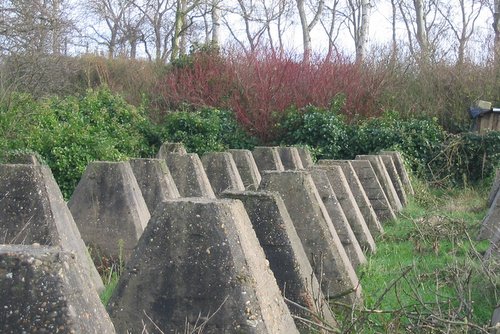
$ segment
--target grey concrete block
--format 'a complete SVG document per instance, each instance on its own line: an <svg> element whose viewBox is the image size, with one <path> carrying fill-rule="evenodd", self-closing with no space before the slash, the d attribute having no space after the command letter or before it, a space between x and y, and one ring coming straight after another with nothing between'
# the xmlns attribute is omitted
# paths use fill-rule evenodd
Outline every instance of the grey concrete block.
<svg viewBox="0 0 500 334"><path fill-rule="evenodd" d="M271 170L280 171L284 171L284 167L281 160L277 147L255 147L252 152L255 161L261 175L262 175L264 171Z"/></svg>
<svg viewBox="0 0 500 334"><path fill-rule="evenodd" d="M304 168L298 151L296 147L277 147L280 157L281 161L285 170L303 170Z"/></svg>
<svg viewBox="0 0 500 334"><path fill-rule="evenodd" d="M366 160L370 161L371 165L386 196L392 209L396 212L401 211L403 207L400 201L394 186L385 166L380 156L378 155L358 155L355 160Z"/></svg>
<svg viewBox="0 0 500 334"><path fill-rule="evenodd" d="M356 262L351 261L354 267L358 265L366 262L366 258L362 256L361 248L366 252L374 253L376 250L375 242L361 213L340 166L330 166L318 165L313 168L312 174L319 192L329 212L341 240L346 239L346 243L350 242L349 246L344 245L346 252L354 254L354 252L361 253L358 257ZM338 215L339 209L344 213L343 217ZM345 219L345 225L339 224Z"/></svg>
<svg viewBox="0 0 500 334"><path fill-rule="evenodd" d="M495 198L500 189L500 169L497 169L496 172L495 178L491 189L489 194L488 201L488 205L490 206L492 205Z"/></svg>
<svg viewBox="0 0 500 334"><path fill-rule="evenodd" d="M5 333L76 333L80 334L93 333L115 333L113 325L96 292L78 264L73 253L65 252L58 247L15 245L0 245L0 310L0 332Z"/></svg>
<svg viewBox="0 0 500 334"><path fill-rule="evenodd" d="M387 154L392 156L395 166L401 181L405 190L407 194L413 196L414 194L414 190L410 180L409 176L405 167L404 160L400 152L396 151L381 151L381 154Z"/></svg>
<svg viewBox="0 0 500 334"><path fill-rule="evenodd" d="M111 318L118 332L127 333L155 332L159 329L166 333L199 331L203 325L203 333L297 333L296 327L277 285L242 203L235 200L219 200L204 198L186 198L166 201L158 206L122 275L108 306Z"/></svg>
<svg viewBox="0 0 500 334"><path fill-rule="evenodd" d="M22 153L16 154L18 153L14 154L7 154L3 159L3 163L8 164L23 164L40 165L42 164L39 158L37 155L28 153Z"/></svg>
<svg viewBox="0 0 500 334"><path fill-rule="evenodd" d="M389 220L396 219L396 216L380 184L371 164L369 160L351 160L350 163L355 171L372 206L380 222L383 222Z"/></svg>
<svg viewBox="0 0 500 334"><path fill-rule="evenodd" d="M391 155L381 154L380 157L386 169L391 180L397 195L400 201L401 205L406 206L408 202L407 195L400 178L395 165L394 160Z"/></svg>
<svg viewBox="0 0 500 334"><path fill-rule="evenodd" d="M0 244L37 244L51 246L59 246L65 251L74 253L77 261L81 267L83 272L94 285L96 290L101 292L104 288L102 281L92 261L78 229L50 169L46 166L30 164L22 165L0 165Z"/></svg>
<svg viewBox="0 0 500 334"><path fill-rule="evenodd" d="M110 257L117 258L123 254L124 259L128 259L150 218L150 214L139 187L129 162L92 162L87 167L70 200L68 205L83 239L87 245L93 248L102 255Z"/></svg>
<svg viewBox="0 0 500 334"><path fill-rule="evenodd" d="M202 162L197 154L185 154L169 153L166 157L166 162L172 176L179 192L182 197L199 197L214 198L216 197L205 171Z"/></svg>
<svg viewBox="0 0 500 334"><path fill-rule="evenodd" d="M167 199L178 198L180 197L178 190L167 166L164 159L131 159L129 162L140 189L143 197L150 213L154 212L157 204Z"/></svg>
<svg viewBox="0 0 500 334"><path fill-rule="evenodd" d="M160 159L166 159L167 155L170 153L176 153L182 155L188 154L183 144L181 143L174 143L166 142L161 145L161 146L158 153L157 154L157 158Z"/></svg>
<svg viewBox="0 0 500 334"><path fill-rule="evenodd" d="M312 167L314 164L313 160L310 153L308 149L304 147L296 147L297 150L301 159L303 167L306 169Z"/></svg>
<svg viewBox="0 0 500 334"><path fill-rule="evenodd" d="M356 173L349 160L320 160L317 162L318 166L325 165L333 165L341 167L350 189L365 221L373 237L377 236L384 232L383 228L363 187Z"/></svg>
<svg viewBox="0 0 500 334"><path fill-rule="evenodd" d="M234 160L231 154L227 152L213 152L204 154L201 159L203 166L213 190L217 197L224 191L244 191L245 189L244 185L237 168Z"/></svg>
<svg viewBox="0 0 500 334"><path fill-rule="evenodd" d="M496 235L500 233L500 192L497 192L492 204L488 210L486 215L481 224L480 229L478 236L478 240L488 240L493 241Z"/></svg>
<svg viewBox="0 0 500 334"><path fill-rule="evenodd" d="M237 149L230 149L228 152L232 155L241 178L243 182L244 186L246 190L257 190L261 180L261 176L252 154L251 150Z"/></svg>
<svg viewBox="0 0 500 334"><path fill-rule="evenodd" d="M343 296L344 301L355 305L361 299L361 289L357 276L317 190L310 173L305 171L289 171L283 172L269 171L263 174L260 189L279 192L284 202L315 273L322 286L323 293L328 297L334 297L349 291L353 292Z"/></svg>
<svg viewBox="0 0 500 334"><path fill-rule="evenodd" d="M288 303L289 311L298 317L307 319L313 323L306 323L298 318L294 319L297 326L302 332L320 329L312 325L318 320L312 315L318 315L332 326L336 325L333 315L324 296L290 217L283 201L278 193L262 191L256 192L247 191L243 192L223 192L223 197L241 200L248 214L254 230L268 260L282 294L289 300L305 307L301 308L292 303Z"/></svg>
<svg viewBox="0 0 500 334"><path fill-rule="evenodd" d="M494 311L492 316L491 325L493 327L495 327L489 332L492 334L500 334L500 307L497 307Z"/></svg>

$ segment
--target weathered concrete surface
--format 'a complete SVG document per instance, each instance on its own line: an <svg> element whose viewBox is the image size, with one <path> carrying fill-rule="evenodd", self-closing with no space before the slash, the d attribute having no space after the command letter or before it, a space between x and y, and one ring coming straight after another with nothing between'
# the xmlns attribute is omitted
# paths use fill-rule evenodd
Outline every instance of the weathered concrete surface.
<svg viewBox="0 0 500 334"><path fill-rule="evenodd" d="M310 172L322 201L327 211L351 263L355 269L361 264L366 263L366 260L359 242L355 235L341 206L326 174L325 170L315 166Z"/></svg>
<svg viewBox="0 0 500 334"><path fill-rule="evenodd" d="M61 251L59 247L16 245L0 245L0 310L0 332L5 333L78 333L82 334L93 333L115 333L113 325L96 292L78 264L73 253Z"/></svg>
<svg viewBox="0 0 500 334"><path fill-rule="evenodd" d="M28 153L24 154L20 153L21 154L7 154L2 160L4 164L24 164L41 165L40 159L34 154L30 154Z"/></svg>
<svg viewBox="0 0 500 334"><path fill-rule="evenodd" d="M346 179L340 166L332 166L318 165L313 168L312 173L313 179L333 222L354 268L358 265L367 262L361 249L366 252L374 253L376 250L375 242L366 224L349 187ZM353 255L349 255L349 253L353 254L355 251L357 255L355 260L352 259ZM351 241L351 245L347 246L343 243ZM343 212L343 216L338 215L339 210ZM342 220L346 223L341 224Z"/></svg>
<svg viewBox="0 0 500 334"><path fill-rule="evenodd" d="M232 155L241 178L243 182L244 186L246 190L257 190L261 180L261 176L252 154L251 150L237 149L230 149L228 152Z"/></svg>
<svg viewBox="0 0 500 334"><path fill-rule="evenodd" d="M166 162L172 176L179 192L182 197L199 197L214 198L216 197L205 171L202 162L197 154L184 154L170 153L166 155Z"/></svg>
<svg viewBox="0 0 500 334"><path fill-rule="evenodd" d="M277 147L255 147L252 152L255 161L261 175L262 177L263 172L269 170L284 171L284 167L281 160Z"/></svg>
<svg viewBox="0 0 500 334"><path fill-rule="evenodd" d="M282 294L288 299L307 308L309 312L291 303L287 303L291 313L314 322L317 321L310 313L318 315L333 327L336 323L328 304L323 294L294 226L283 201L278 193L264 191L254 192L247 191L243 192L223 192L223 197L241 200L248 214L254 230L268 260ZM296 326L303 332L311 332L316 327L295 318Z"/></svg>
<svg viewBox="0 0 500 334"><path fill-rule="evenodd" d="M497 171L496 169L496 174L490 193L488 199L488 205L490 206L492 205L495 198L500 189L500 169L498 169Z"/></svg>
<svg viewBox="0 0 500 334"><path fill-rule="evenodd" d="M110 301L108 309L118 333L156 332L158 327L165 333L175 333L194 332L195 326L203 326L203 333L297 333L296 327L280 292L242 203L234 200L219 200L204 198L186 198L166 201L158 206L127 266Z"/></svg>
<svg viewBox="0 0 500 334"><path fill-rule="evenodd" d="M500 307L498 307L494 310L491 323L492 328L493 327L495 328L490 331L493 334L500 334Z"/></svg>
<svg viewBox="0 0 500 334"><path fill-rule="evenodd" d="M410 180L409 176L405 167L404 161L402 156L400 152L396 151L381 151L381 154L391 155L397 171L404 188L407 194L413 196L414 194L414 190Z"/></svg>
<svg viewBox="0 0 500 334"><path fill-rule="evenodd" d="M391 180L397 195L400 201L401 205L406 206L408 202L407 195L400 178L393 160L391 155L382 154L384 155L379 155L386 169Z"/></svg>
<svg viewBox="0 0 500 334"><path fill-rule="evenodd" d="M157 155L158 160L159 159L166 159L167 155L170 153L176 153L182 155L188 154L183 144L181 143L174 143L166 142L161 145L161 146Z"/></svg>
<svg viewBox="0 0 500 334"><path fill-rule="evenodd" d="M158 204L166 199L179 198L180 195L174 181L166 164L164 159L131 159L129 162L140 189L143 197L150 213L154 212L155 209Z"/></svg>
<svg viewBox="0 0 500 334"><path fill-rule="evenodd" d="M284 202L315 273L322 286L323 293L328 297L334 297L352 290L352 293L344 295L343 300L348 303L355 304L361 299L361 289L357 276L317 190L310 173L305 171L289 171L283 172L269 171L263 174L260 189L279 192Z"/></svg>
<svg viewBox="0 0 500 334"><path fill-rule="evenodd" d="M150 218L150 214L139 187L129 162L93 162L88 165L69 202L68 206L80 231L82 237L86 244L94 249L102 255L117 258L122 255L128 259Z"/></svg>
<svg viewBox="0 0 500 334"><path fill-rule="evenodd" d="M350 163L355 171L372 206L380 222L383 222L389 220L396 219L396 216L380 184L369 160L352 160Z"/></svg>
<svg viewBox="0 0 500 334"><path fill-rule="evenodd" d="M384 232L383 228L361 183L349 160L320 160L317 162L318 166L325 165L332 165L341 167L350 189L365 221L365 222L369 229L372 237L379 235Z"/></svg>
<svg viewBox="0 0 500 334"><path fill-rule="evenodd" d="M314 164L313 160L310 153L308 149L304 147L296 147L297 150L301 159L302 164L305 169L312 167Z"/></svg>
<svg viewBox="0 0 500 334"><path fill-rule="evenodd" d="M0 165L0 244L36 244L51 246L60 246L64 251L73 252L82 270L98 291L104 290L102 281L90 257L73 218L66 204L49 167L35 164L13 165L8 165Z"/></svg>
<svg viewBox="0 0 500 334"><path fill-rule="evenodd" d="M486 215L481 224L480 230L478 236L478 240L489 240L493 242L496 235L500 233L500 192L497 192L492 204L489 209Z"/></svg>
<svg viewBox="0 0 500 334"><path fill-rule="evenodd" d="M281 161L285 170L300 170L304 169L301 158L298 151L296 147L277 147L280 157Z"/></svg>
<svg viewBox="0 0 500 334"><path fill-rule="evenodd" d="M244 185L237 168L234 160L231 154L227 152L213 152L203 155L201 159L203 166L213 190L217 197L224 191L244 191L245 189Z"/></svg>
<svg viewBox="0 0 500 334"><path fill-rule="evenodd" d="M380 155L358 155L355 160L368 160L371 164L374 171L376 175L392 209L396 212L402 211L402 205L386 169L384 164L381 159Z"/></svg>

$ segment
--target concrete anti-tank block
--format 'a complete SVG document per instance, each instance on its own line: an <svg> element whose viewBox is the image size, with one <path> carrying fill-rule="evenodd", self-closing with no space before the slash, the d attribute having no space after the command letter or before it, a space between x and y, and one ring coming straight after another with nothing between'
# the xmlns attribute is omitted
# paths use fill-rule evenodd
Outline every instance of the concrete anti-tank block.
<svg viewBox="0 0 500 334"><path fill-rule="evenodd" d="M405 206L407 205L408 201L406 193L398 173L393 159L391 155L381 154L380 157L386 169L394 187L397 195L402 205Z"/></svg>
<svg viewBox="0 0 500 334"><path fill-rule="evenodd" d="M261 176L252 154L251 150L237 149L230 149L228 152L232 155L241 178L243 182L244 186L246 190L257 190L261 180Z"/></svg>
<svg viewBox="0 0 500 334"><path fill-rule="evenodd" d="M269 171L263 174L260 189L279 192L282 198L293 222L298 235L301 240L309 260L318 279L322 284L322 291L327 297L334 297L349 291L354 291L343 296L343 300L348 303L354 304L360 301L361 295L361 289L357 276L317 190L310 173L305 171L296 171L276 172Z"/></svg>
<svg viewBox="0 0 500 334"><path fill-rule="evenodd" d="M400 179L407 194L413 196L414 194L414 190L410 180L409 176L405 167L404 160L400 152L396 151L381 151L381 154L386 155L391 155Z"/></svg>
<svg viewBox="0 0 500 334"><path fill-rule="evenodd" d="M90 246L94 248L102 255L117 258L122 255L128 259L150 218L150 214L139 187L129 162L92 162L87 167L73 194L68 203L69 208L80 231L83 240Z"/></svg>
<svg viewBox="0 0 500 334"><path fill-rule="evenodd" d="M403 207L396 192L395 188L382 160L379 155L357 155L355 160L366 160L370 161L373 169L392 208L396 212L401 211Z"/></svg>
<svg viewBox="0 0 500 334"><path fill-rule="evenodd" d="M244 191L245 188L233 158L231 154L227 152L213 152L203 155L201 159L203 166L213 190L217 197L224 191Z"/></svg>
<svg viewBox="0 0 500 334"><path fill-rule="evenodd" d="M241 200L248 214L258 239L269 262L279 287L288 300L303 306L299 307L292 303L287 303L292 314L298 316L295 320L297 326L301 332L320 329L314 326L316 319L312 315L320 315L322 319L331 326L336 326L335 321L328 304L321 291L318 281L308 260L307 256L283 201L278 193L263 191L256 192L250 191L243 192L223 192L223 197ZM312 322L304 322L299 319L304 318Z"/></svg>
<svg viewBox="0 0 500 334"><path fill-rule="evenodd" d="M107 309L118 333L156 332L159 328L164 333L203 331L203 333L297 333L296 327L277 285L242 203L235 200L219 200L204 198L186 198L166 201L158 206L122 275Z"/></svg>
<svg viewBox="0 0 500 334"><path fill-rule="evenodd" d="M375 243L360 211L351 193L341 169L339 166L316 166L311 170L311 174L315 183L317 189L327 210L354 268L360 264L367 263L363 251L374 253L376 249Z"/></svg>
<svg viewBox="0 0 500 334"><path fill-rule="evenodd" d="M131 159L129 162L146 204L150 213L153 213L158 203L168 199L179 198L180 195L174 181L166 164L163 159Z"/></svg>
<svg viewBox="0 0 500 334"><path fill-rule="evenodd" d="M284 168L284 170L302 170L304 169L301 158L298 151L296 147L278 147L278 152Z"/></svg>
<svg viewBox="0 0 500 334"><path fill-rule="evenodd" d="M315 164L314 163L309 150L307 148L303 147L296 147L297 150L301 159L303 167L306 169L311 167Z"/></svg>
<svg viewBox="0 0 500 334"><path fill-rule="evenodd" d="M181 197L199 197L214 198L216 197L200 159L198 155L193 153L191 154L185 154L169 153L166 157L166 162L172 176L179 192Z"/></svg>
<svg viewBox="0 0 500 334"><path fill-rule="evenodd" d="M491 189L489 194L488 201L488 206L490 206L492 205L495 198L500 189L500 169L497 169L496 172L495 178Z"/></svg>
<svg viewBox="0 0 500 334"><path fill-rule="evenodd" d="M170 153L174 153L182 155L188 154L183 144L181 143L174 143L166 142L161 145L161 146L158 153L157 154L157 158L160 159L166 159L167 155Z"/></svg>
<svg viewBox="0 0 500 334"><path fill-rule="evenodd" d="M495 235L500 234L500 192L497 192L492 204L488 210L486 215L481 224L480 230L478 236L478 240L487 240L494 241Z"/></svg>
<svg viewBox="0 0 500 334"><path fill-rule="evenodd" d="M491 325L493 328L491 332L489 333L494 334L500 334L500 307L497 307L494 311L492 316Z"/></svg>
<svg viewBox="0 0 500 334"><path fill-rule="evenodd" d="M252 152L255 161L261 175L263 174L263 172L268 170L275 171L284 171L284 167L281 160L278 149L277 147L255 147Z"/></svg>
<svg viewBox="0 0 500 334"><path fill-rule="evenodd" d="M88 253L79 231L50 169L46 165L26 164L24 165L0 165L0 244L37 244L51 246L59 246L65 251L74 253L77 261L89 281L93 282L96 290L100 292L104 289L102 281Z"/></svg>
<svg viewBox="0 0 500 334"><path fill-rule="evenodd" d="M376 236L384 232L383 228L361 183L349 160L320 160L317 162L318 166L324 165L329 166L327 165L339 166L341 167L350 189L365 221L365 222L369 229L372 236Z"/></svg>
<svg viewBox="0 0 500 334"><path fill-rule="evenodd" d="M0 310L0 332L5 333L76 333L80 334L95 333L115 333L113 325L96 292L78 264L73 253L65 252L58 247L15 245L0 245Z"/></svg>
<svg viewBox="0 0 500 334"><path fill-rule="evenodd" d="M380 222L396 219L396 216L393 210L373 169L371 162L367 160L351 160L350 163L355 171L372 206Z"/></svg>

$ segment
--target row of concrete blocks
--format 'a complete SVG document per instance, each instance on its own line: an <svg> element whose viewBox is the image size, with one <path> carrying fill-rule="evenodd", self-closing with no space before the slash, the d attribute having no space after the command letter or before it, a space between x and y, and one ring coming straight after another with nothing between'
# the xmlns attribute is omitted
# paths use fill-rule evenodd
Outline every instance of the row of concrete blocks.
<svg viewBox="0 0 500 334"><path fill-rule="evenodd" d="M391 218L405 200L394 187L392 200L372 208L371 203L382 203L383 182L375 186L374 169L365 167L377 164L380 171L385 165L375 155L358 161L324 161L306 172L278 172L286 165L299 170L310 160L285 157L297 157L296 149L272 148L257 148L254 152L235 150L229 153L212 153L199 158L184 151L164 154L165 160L135 159L127 163L96 163L89 165L69 204L84 239L98 248L106 255L117 254L117 240L123 240L123 253L130 260L109 309L119 332L162 326L168 332L195 323L212 328L213 332L241 330L245 332L290 332L293 328L288 311L283 304L265 259L269 262L282 293L286 296L290 310L296 317L307 319L320 314L331 324L335 323L324 297L342 295L351 305L359 301L361 291L353 267L365 261L360 245L367 251L376 251L371 233L381 233L380 220ZM263 173L263 180L247 184L247 188L264 189L278 192L244 191L242 178L257 180L264 169L274 169L279 171ZM30 244L33 234L26 223L15 236ZM53 179L47 182L47 167L34 167L45 174L45 183L54 184ZM295 321L299 329L309 327L302 321ZM352 165L365 165L355 173ZM232 200L215 200L215 194ZM82 247L66 246L62 250L73 250ZM275 160L275 167L262 165ZM105 324L94 327L101 333ZM80 265L87 274L93 270ZM363 197L365 205L356 205ZM293 165L286 164L294 159L298 161ZM400 180L399 191L405 194ZM206 324L201 317L211 318ZM396 165L403 169L398 158ZM6 238L13 238L6 230ZM149 220L149 211L154 212Z"/></svg>
<svg viewBox="0 0 500 334"><path fill-rule="evenodd" d="M478 236L478 240L488 240L491 245L484 255L484 260L490 262L494 268L500 268L500 170L497 170L495 179L488 198L489 209L481 224ZM492 333L500 334L500 307L498 307L494 310L491 325L496 328Z"/></svg>

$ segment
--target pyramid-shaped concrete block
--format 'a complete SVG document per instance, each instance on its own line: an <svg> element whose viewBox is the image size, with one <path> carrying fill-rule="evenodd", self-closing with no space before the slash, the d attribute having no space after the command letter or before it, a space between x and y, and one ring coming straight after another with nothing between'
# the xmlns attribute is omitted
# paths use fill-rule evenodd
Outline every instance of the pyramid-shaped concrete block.
<svg viewBox="0 0 500 334"><path fill-rule="evenodd" d="M400 201L394 186L385 166L380 156L378 155L357 155L355 160L367 160L371 162L372 167L387 198L392 209L396 212L401 211L403 207Z"/></svg>
<svg viewBox="0 0 500 334"><path fill-rule="evenodd" d="M96 292L79 265L73 253L63 251L58 247L15 245L0 245L0 309L0 332L5 333L74 333L78 334L97 333L115 333L113 325Z"/></svg>
<svg viewBox="0 0 500 334"><path fill-rule="evenodd" d="M495 178L491 189L489 194L488 201L488 205L490 206L492 205L495 198L500 189L500 170L499 168L496 172Z"/></svg>
<svg viewBox="0 0 500 334"><path fill-rule="evenodd" d="M263 174L263 172L268 170L275 171L284 171L284 167L279 154L278 147L255 147L252 152L255 161L261 175Z"/></svg>
<svg viewBox="0 0 500 334"><path fill-rule="evenodd" d="M174 153L182 155L188 154L183 144L181 143L176 143L166 142L162 144L156 157L159 159L166 159L167 155L170 153Z"/></svg>
<svg viewBox="0 0 500 334"><path fill-rule="evenodd" d="M492 316L491 325L494 329L489 333L494 334L500 334L500 307L497 307L494 311Z"/></svg>
<svg viewBox="0 0 500 334"><path fill-rule="evenodd" d="M150 214L139 187L129 162L92 162L87 167L71 198L67 204L80 231L83 240L100 255L116 258L123 257L128 259L150 218Z"/></svg>
<svg viewBox="0 0 500 334"><path fill-rule="evenodd" d="M297 150L301 159L302 164L305 169L307 169L313 166L314 164L313 160L311 156L310 152L307 148L303 147L296 147Z"/></svg>
<svg viewBox="0 0 500 334"><path fill-rule="evenodd" d="M386 169L394 187L401 204L404 206L406 206L408 202L407 195L402 183L391 155L381 154L380 157Z"/></svg>
<svg viewBox="0 0 500 334"><path fill-rule="evenodd" d="M323 165L332 165L341 167L350 189L365 221L373 237L378 235L384 232L383 228L361 183L349 160L319 160L317 164L320 166Z"/></svg>
<svg viewBox="0 0 500 334"><path fill-rule="evenodd" d="M0 165L0 244L37 244L51 246L60 246L64 251L73 252L82 270L98 291L102 291L104 287L101 279L90 257L76 225L50 169L46 165L26 164Z"/></svg>
<svg viewBox="0 0 500 334"><path fill-rule="evenodd" d="M478 236L478 240L489 240L493 242L496 235L500 233L500 192L497 192L492 204L488 210L486 215L481 224L480 230Z"/></svg>
<svg viewBox="0 0 500 334"><path fill-rule="evenodd" d="M357 276L317 190L310 173L305 171L291 171L279 172L268 171L263 174L260 189L279 192L289 213L309 260L318 279L322 284L322 291L328 297L334 298L349 291L353 292L343 296L343 300L348 303L355 304L361 299L361 290Z"/></svg>
<svg viewBox="0 0 500 334"><path fill-rule="evenodd" d="M358 241L352 243L349 247L344 246L347 252L350 247L351 253L355 250L361 253L361 248L365 251L373 254L376 250L375 242L361 213L340 166L329 166L319 165L314 167L311 172L316 185L330 214L341 240L345 239L349 240L353 238ZM332 214L336 214L340 210L342 210L346 223L344 227L338 223L342 220L333 219ZM367 261L364 256L358 258L358 262L354 263L351 258L354 267Z"/></svg>
<svg viewBox="0 0 500 334"><path fill-rule="evenodd" d="M301 158L298 151L296 147L277 147L278 151L284 168L284 170L302 170L304 169Z"/></svg>
<svg viewBox="0 0 500 334"><path fill-rule="evenodd" d="M318 318L310 315L319 315L328 324L335 327L335 321L328 304L321 291L318 281L308 260L307 256L283 201L278 193L262 191L256 192L246 191L244 192L225 192L221 195L226 198L238 199L243 203L253 226L254 230L268 260L282 294L286 295L287 299L293 302L288 304L291 313L296 316L295 321L297 326L302 332L306 331L310 332L321 328L314 325ZM307 322L301 321L305 318Z"/></svg>
<svg viewBox="0 0 500 334"><path fill-rule="evenodd" d="M245 189L244 185L233 158L231 154L227 152L213 152L204 154L201 159L203 166L213 190L217 197L224 191L244 191Z"/></svg>
<svg viewBox="0 0 500 334"><path fill-rule="evenodd" d="M387 155L391 155L400 179L407 194L413 196L414 194L414 190L410 180L409 176L405 167L404 161L402 156L400 152L396 151L381 151L381 154Z"/></svg>
<svg viewBox="0 0 500 334"><path fill-rule="evenodd" d="M214 198L216 197L198 154L186 154L168 153L165 160L176 185L181 197L199 197Z"/></svg>
<svg viewBox="0 0 500 334"><path fill-rule="evenodd" d="M233 200L219 200L204 198L185 198L162 202L155 212L122 275L108 306L111 318L119 333L163 332L168 333L201 331L201 325L204 333L298 333L295 324L281 295L275 279L266 261L264 253L258 241L247 214L241 202Z"/></svg>
<svg viewBox="0 0 500 334"><path fill-rule="evenodd" d="M39 157L35 154L29 153L22 153L8 154L7 152L6 156L4 156L2 160L4 164L25 164L36 165L40 165L42 164Z"/></svg>
<svg viewBox="0 0 500 334"><path fill-rule="evenodd" d="M143 197L150 213L154 212L157 205L161 202L168 199L179 198L180 195L164 159L131 159L129 162L140 189Z"/></svg>
<svg viewBox="0 0 500 334"><path fill-rule="evenodd" d="M367 160L352 160L350 163L355 171L372 206L378 218L381 222L396 219L396 216L374 171L371 163Z"/></svg>
<svg viewBox="0 0 500 334"><path fill-rule="evenodd" d="M261 176L252 154L251 150L237 149L232 149L228 151L232 155L239 173L244 185L245 189L250 191L257 190L261 180Z"/></svg>

